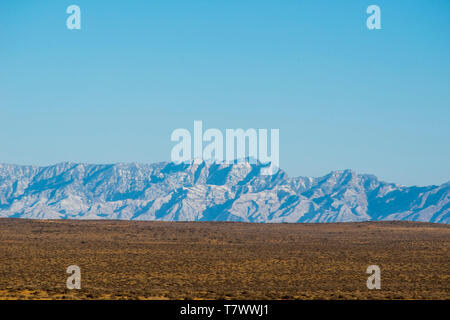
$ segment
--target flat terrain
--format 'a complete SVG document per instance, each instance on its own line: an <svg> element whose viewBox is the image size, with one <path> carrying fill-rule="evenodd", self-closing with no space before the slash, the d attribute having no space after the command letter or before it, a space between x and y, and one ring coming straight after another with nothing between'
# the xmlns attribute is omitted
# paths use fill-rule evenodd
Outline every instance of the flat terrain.
<svg viewBox="0 0 450 320"><path fill-rule="evenodd" d="M258 224L207 222L162 222L35 220L0 219L0 299L305 299L450 299L450 226L424 223L392 222L314 224ZM66 267L74 264L81 268L82 290L66 290ZM381 290L368 290L366 268L374 264L381 267Z"/></svg>

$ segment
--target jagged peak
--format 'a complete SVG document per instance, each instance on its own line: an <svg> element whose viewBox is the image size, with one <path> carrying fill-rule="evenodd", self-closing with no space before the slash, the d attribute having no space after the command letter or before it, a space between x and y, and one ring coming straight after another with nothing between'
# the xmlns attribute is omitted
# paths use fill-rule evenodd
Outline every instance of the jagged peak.
<svg viewBox="0 0 450 320"><path fill-rule="evenodd" d="M284 222L355 221L377 219L405 219L449 223L450 181L440 187L410 188L380 182L374 175L358 174L351 169L333 171L320 178L304 177L289 178L282 169L272 176L263 176L260 171L264 164L244 162L225 164L192 161L188 163L159 162L151 164L135 163L93 164L66 162L44 167L30 166L0 165L0 217L55 218L65 217L82 218L86 217L152 220L158 219L173 220L225 219L240 217L243 221Z"/></svg>

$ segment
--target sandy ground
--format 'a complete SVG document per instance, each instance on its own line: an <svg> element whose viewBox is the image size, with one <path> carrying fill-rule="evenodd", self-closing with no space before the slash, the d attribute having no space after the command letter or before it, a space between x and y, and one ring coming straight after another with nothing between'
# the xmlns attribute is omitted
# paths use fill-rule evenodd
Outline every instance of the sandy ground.
<svg viewBox="0 0 450 320"><path fill-rule="evenodd" d="M0 299L450 299L450 226L424 223L392 222L314 224L257 224L210 222L161 222L36 220L0 219ZM368 265L378 265L381 269L381 290L369 290L366 285ZM68 290L66 268L70 265L78 265L81 269L81 290Z"/></svg>

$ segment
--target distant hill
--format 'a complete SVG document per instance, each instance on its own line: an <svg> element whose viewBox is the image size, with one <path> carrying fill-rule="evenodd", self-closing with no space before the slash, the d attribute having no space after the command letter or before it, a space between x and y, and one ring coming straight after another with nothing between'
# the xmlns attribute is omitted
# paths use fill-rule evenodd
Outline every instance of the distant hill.
<svg viewBox="0 0 450 320"><path fill-rule="evenodd" d="M408 187L380 181L373 175L361 175L349 170L335 171L318 178L301 177L289 178L283 170L272 176L266 176L259 174L263 165L246 163L232 164L209 164L205 162L178 165L170 162L151 164L122 164L100 165L65 163L44 167L9 165L0 165L0 217L13 217L43 219L113 219L136 220L194 221L292 222L334 222L398 220L450 223L450 181L440 186Z"/></svg>

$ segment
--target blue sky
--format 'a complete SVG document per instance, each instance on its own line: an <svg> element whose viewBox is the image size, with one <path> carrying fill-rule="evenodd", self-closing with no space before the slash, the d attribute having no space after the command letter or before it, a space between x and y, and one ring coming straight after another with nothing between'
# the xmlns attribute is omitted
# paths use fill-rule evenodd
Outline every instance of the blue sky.
<svg viewBox="0 0 450 320"><path fill-rule="evenodd" d="M384 180L409 185L440 184L450 179L450 0L414 1L329 1L315 0L301 1L195 0L173 1L97 1L93 0L42 1L0 1L0 163L45 165L63 161L99 163L167 161L174 143L169 138L175 128L193 129L193 120L203 120L204 128L280 128L280 165L291 176L321 176L333 170L350 168L360 173L372 173ZM82 30L66 29L67 7L72 3L81 7ZM372 4L380 5L382 30L366 29L366 8Z"/></svg>

